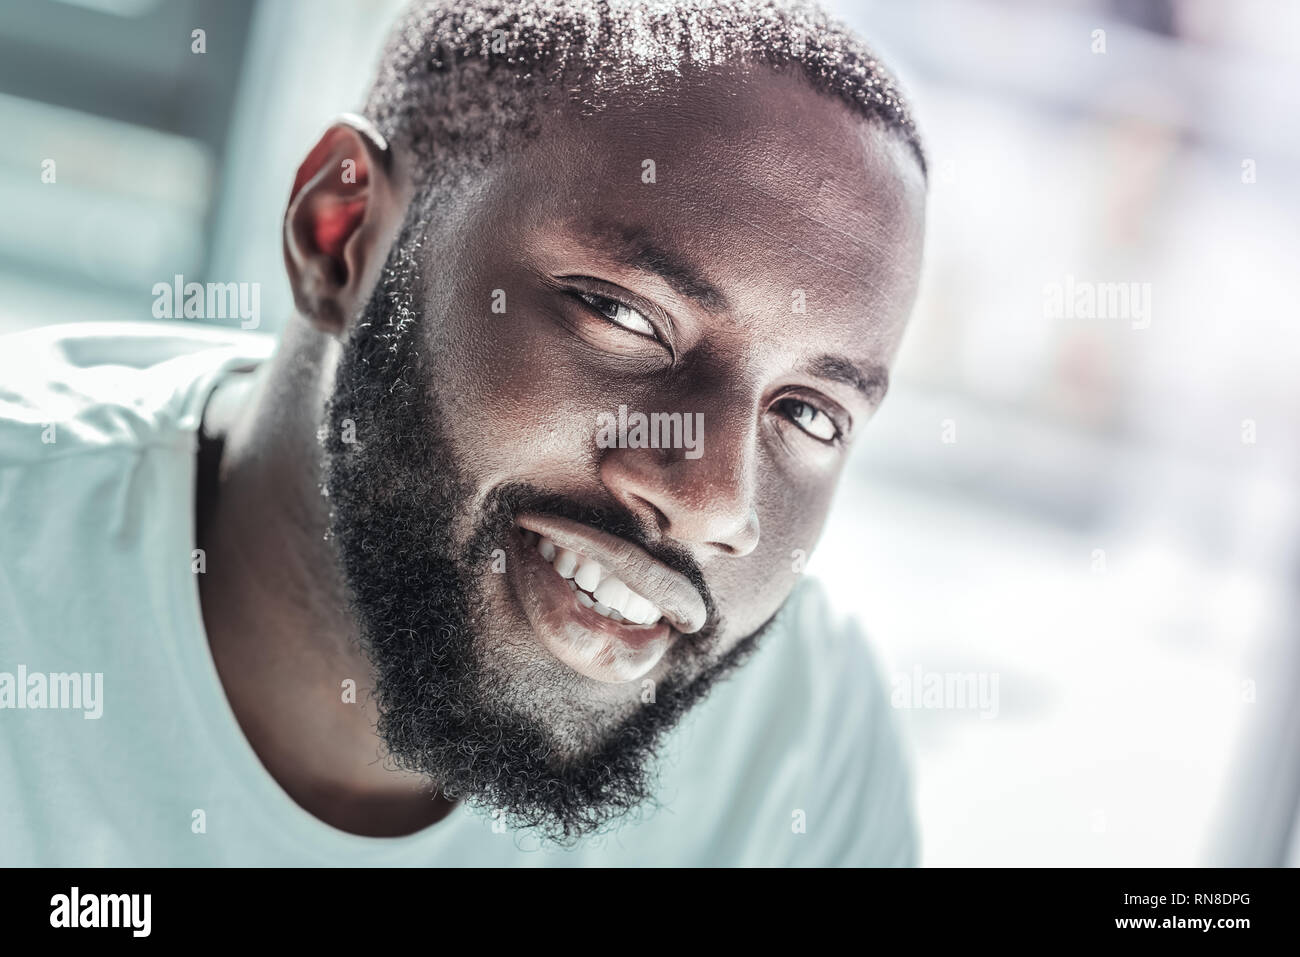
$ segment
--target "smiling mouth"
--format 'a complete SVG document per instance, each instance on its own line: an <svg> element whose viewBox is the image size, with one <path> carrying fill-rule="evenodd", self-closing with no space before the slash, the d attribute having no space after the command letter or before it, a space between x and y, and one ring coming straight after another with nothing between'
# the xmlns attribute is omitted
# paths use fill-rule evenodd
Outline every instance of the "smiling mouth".
<svg viewBox="0 0 1300 957"><path fill-rule="evenodd" d="M662 619L663 613L653 602L637 593L594 559L558 546L549 538L527 529L521 529L525 544L535 549L542 559L550 565L558 576L565 580L577 603L612 621L635 626L652 627Z"/></svg>
<svg viewBox="0 0 1300 957"><path fill-rule="evenodd" d="M626 683L646 676L681 637L699 632L707 623L708 609L702 592L685 576L634 542L581 522L549 514L525 513L517 516L514 540L516 559L505 564L509 585L538 643L555 658L583 676L606 683Z"/></svg>

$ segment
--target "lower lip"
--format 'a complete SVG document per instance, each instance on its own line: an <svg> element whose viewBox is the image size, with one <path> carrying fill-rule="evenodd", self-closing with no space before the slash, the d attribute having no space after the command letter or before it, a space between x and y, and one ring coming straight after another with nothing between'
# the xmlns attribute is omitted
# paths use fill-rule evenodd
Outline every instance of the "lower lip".
<svg viewBox="0 0 1300 957"><path fill-rule="evenodd" d="M653 625L636 625L614 621L580 604L569 584L540 554L534 545L525 542L521 530L515 529L516 560L510 562L508 575L534 633L543 647L571 669L591 679L609 683L624 683L638 679L654 668L679 635L664 619Z"/></svg>

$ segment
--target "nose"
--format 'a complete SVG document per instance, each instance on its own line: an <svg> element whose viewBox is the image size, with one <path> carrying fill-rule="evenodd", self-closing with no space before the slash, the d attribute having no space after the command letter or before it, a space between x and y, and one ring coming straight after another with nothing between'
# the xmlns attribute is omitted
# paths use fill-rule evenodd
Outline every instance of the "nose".
<svg viewBox="0 0 1300 957"><path fill-rule="evenodd" d="M619 424L626 418L628 429L618 428L611 446L608 431L596 441L602 454L600 469L602 482L625 508L675 542L735 557L747 556L757 547L760 532L756 504L757 423L752 415L719 412L639 413L620 409Z"/></svg>

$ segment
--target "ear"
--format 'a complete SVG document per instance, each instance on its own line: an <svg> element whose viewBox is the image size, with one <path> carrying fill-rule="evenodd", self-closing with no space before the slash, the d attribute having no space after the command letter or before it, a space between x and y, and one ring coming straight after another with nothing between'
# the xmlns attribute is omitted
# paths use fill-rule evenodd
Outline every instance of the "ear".
<svg viewBox="0 0 1300 957"><path fill-rule="evenodd" d="M298 170L284 218L283 235L285 261L297 311L320 331L340 337L378 275L400 217L402 201L393 178L392 154L382 135L364 118L350 114L339 117L314 146Z"/></svg>

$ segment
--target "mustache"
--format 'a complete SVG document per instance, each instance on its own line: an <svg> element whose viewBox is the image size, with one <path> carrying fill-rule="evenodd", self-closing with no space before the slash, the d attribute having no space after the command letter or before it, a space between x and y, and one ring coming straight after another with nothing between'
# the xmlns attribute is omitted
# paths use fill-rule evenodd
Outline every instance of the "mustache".
<svg viewBox="0 0 1300 957"><path fill-rule="evenodd" d="M716 603L699 564L686 548L652 537L645 524L629 510L615 502L592 504L524 483L509 483L498 487L489 494L484 506L485 511L499 527L514 525L515 516L522 512L547 514L576 521L636 544L657 560L689 579L703 599L706 607L706 624L693 637L698 641L705 641L720 629L721 622Z"/></svg>

